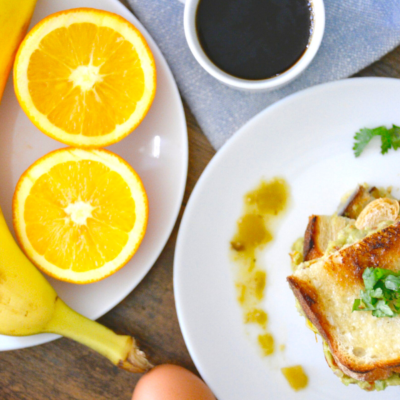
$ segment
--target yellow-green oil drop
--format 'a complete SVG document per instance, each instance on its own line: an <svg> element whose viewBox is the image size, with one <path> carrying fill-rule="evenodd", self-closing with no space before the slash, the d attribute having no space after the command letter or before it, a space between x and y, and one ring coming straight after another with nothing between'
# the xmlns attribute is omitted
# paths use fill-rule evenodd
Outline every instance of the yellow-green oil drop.
<svg viewBox="0 0 400 400"><path fill-rule="evenodd" d="M235 233L230 243L231 250L234 260L238 266L238 271L235 282L238 301L243 311L245 324L257 324L260 328L261 332L258 337L258 343L264 356L274 353L274 338L267 329L268 315L260 306L265 294L267 275L264 269L257 264L257 254L269 243L274 240L273 225L276 219L286 210L289 197L289 186L283 178L274 178L269 181L262 180L258 186L244 196L244 204L242 216L238 219Z"/></svg>
<svg viewBox="0 0 400 400"><path fill-rule="evenodd" d="M304 370L301 365L297 365L291 367L281 368L281 370L283 374L288 382L291 388L296 391L306 388L308 384L308 377L304 371Z"/></svg>

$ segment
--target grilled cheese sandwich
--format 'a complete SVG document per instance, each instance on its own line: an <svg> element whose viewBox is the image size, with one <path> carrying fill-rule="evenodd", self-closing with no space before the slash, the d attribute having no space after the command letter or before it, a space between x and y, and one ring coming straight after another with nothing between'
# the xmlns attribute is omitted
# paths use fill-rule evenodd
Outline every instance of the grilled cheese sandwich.
<svg viewBox="0 0 400 400"><path fill-rule="evenodd" d="M352 214L352 218L337 216L311 216L305 233L303 251L303 262L299 263L299 257L291 257L297 260L296 270L287 280L305 316L323 338L325 355L329 366L341 379L345 384L355 383L365 390L383 389L388 385L400 384L400 317L388 318L376 318L369 312L352 312L353 303L364 287L362 275L366 268L376 266L396 272L400 272L400 220L398 220L399 206L398 202L392 198L383 198L375 191L376 198L368 202L362 197L364 204L359 208L353 201L353 210L357 209L357 213Z"/></svg>

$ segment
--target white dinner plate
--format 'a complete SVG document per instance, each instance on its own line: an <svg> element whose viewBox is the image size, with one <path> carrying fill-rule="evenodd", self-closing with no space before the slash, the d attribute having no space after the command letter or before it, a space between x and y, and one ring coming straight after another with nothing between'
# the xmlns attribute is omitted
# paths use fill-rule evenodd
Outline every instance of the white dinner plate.
<svg viewBox="0 0 400 400"><path fill-rule="evenodd" d="M173 228L180 208L186 181L188 156L187 129L181 100L174 79L166 62L157 46L145 29L129 10L116 0L38 0L31 26L50 14L62 10L79 7L89 7L106 10L119 14L135 25L145 37L154 55L157 69L157 91L154 101L148 114L138 128L130 135L108 149L123 157L138 173L142 179L149 199L149 220L145 237L138 251L126 266L110 277L100 282L86 285L74 285L48 278L61 297L72 307L89 318L95 319L103 315L117 304L132 291L150 269L160 254ZM12 227L11 206L14 189L21 174L36 160L50 151L64 146L43 134L30 122L20 107L14 94L12 82L10 78L0 108L0 203L9 227ZM36 345L55 339L56 335L45 334L21 338L0 336L0 350L9 350Z"/></svg>
<svg viewBox="0 0 400 400"><path fill-rule="evenodd" d="M296 310L294 297L285 279L291 272L289 254L292 243L304 233L310 214L333 214L342 196L359 183L367 182L373 185L400 187L400 151L390 151L384 156L380 154L378 137L374 139L358 159L352 151L354 133L361 128L395 124L400 125L400 80L381 78L356 78L326 84L308 89L291 96L266 109L241 128L217 154L207 167L192 194L181 224L175 253L174 284L178 316L185 341L198 370L219 400L306 399L397 399L399 390L390 386L385 392L366 393L354 385L347 387L331 372L324 358L321 340L317 343L314 336ZM236 299L233 270L229 255L229 243L236 229L236 222L241 215L244 194L257 186L262 177L267 180L276 176L284 177L290 185L291 205L281 222L274 241L265 250L259 260L268 273L264 307L269 315L269 328L275 338L277 348L284 343L286 351L277 350L272 357L261 357L259 349L243 324L241 310ZM309 386L304 390L294 393L280 371L281 367L301 364L309 377Z"/></svg>

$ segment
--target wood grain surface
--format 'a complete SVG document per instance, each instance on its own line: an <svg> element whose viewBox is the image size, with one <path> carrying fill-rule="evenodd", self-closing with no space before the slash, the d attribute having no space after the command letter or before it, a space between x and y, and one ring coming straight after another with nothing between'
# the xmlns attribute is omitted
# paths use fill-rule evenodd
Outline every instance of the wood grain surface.
<svg viewBox="0 0 400 400"><path fill-rule="evenodd" d="M140 376L120 370L96 353L87 348L68 339L63 338L46 344L26 349L0 353L0 400L111 400L129 400L136 383ZM165 248L149 273L134 291L114 309L98 320L118 333L130 334L136 337L142 349L147 353L154 364L171 363L178 364L196 372L195 367L186 348L179 326L175 310L172 279L173 273L173 260L177 234L181 217L194 186L203 170L215 153L187 106L185 106L189 138L189 166L187 186L179 218ZM357 76L386 76L400 78L400 46L389 54L356 75Z"/></svg>

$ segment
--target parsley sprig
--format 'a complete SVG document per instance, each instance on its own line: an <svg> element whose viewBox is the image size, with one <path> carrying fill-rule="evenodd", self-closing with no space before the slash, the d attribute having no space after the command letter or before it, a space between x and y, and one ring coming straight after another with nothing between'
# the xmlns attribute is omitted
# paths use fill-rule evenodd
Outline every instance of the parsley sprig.
<svg viewBox="0 0 400 400"><path fill-rule="evenodd" d="M355 299L352 310L355 311L372 311L372 315L376 317L393 317L400 313L400 273L396 273L392 271L384 269L370 267L372 268L366 268L362 276L364 281L365 289L360 291L360 299Z"/></svg>
<svg viewBox="0 0 400 400"><path fill-rule="evenodd" d="M397 150L400 146L400 127L394 125L389 129L384 126L382 126L372 129L364 128L355 134L354 138L355 142L353 148L355 156L358 157L362 152L373 137L377 136L381 136L381 154L387 153L389 149L394 148L392 149Z"/></svg>

